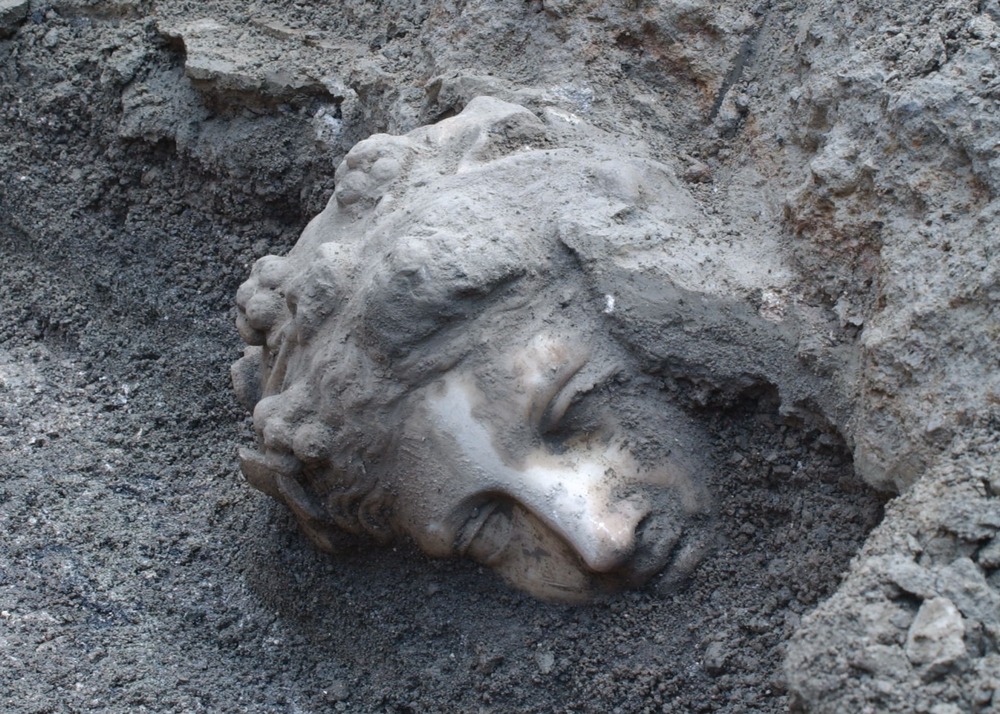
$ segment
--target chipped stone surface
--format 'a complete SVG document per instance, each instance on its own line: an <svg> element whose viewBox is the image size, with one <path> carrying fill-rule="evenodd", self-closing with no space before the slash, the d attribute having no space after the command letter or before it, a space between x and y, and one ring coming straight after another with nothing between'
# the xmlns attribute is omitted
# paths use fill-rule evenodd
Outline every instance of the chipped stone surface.
<svg viewBox="0 0 1000 714"><path fill-rule="evenodd" d="M1000 625L1000 594L989 585L984 575L983 566L978 565L968 558L962 556L940 570L938 576L938 589L941 594L950 599L967 619L986 625Z"/></svg>
<svg viewBox="0 0 1000 714"><path fill-rule="evenodd" d="M903 591L922 598L931 598L938 593L935 573L921 566L910 558L904 555L891 555L883 561L886 577Z"/></svg>
<svg viewBox="0 0 1000 714"><path fill-rule="evenodd" d="M928 699L966 712L990 700L996 690L995 673L991 672L1000 638L1000 583L991 575L993 568L973 558L982 540L998 533L988 525L997 499L979 477L982 458L996 458L999 436L989 428L954 446L952 452L941 457L918 484L887 508L886 519L872 535L838 592L806 618L790 644L785 667L796 711L848 711L878 700L882 711L909 712ZM868 678L848 691L840 691L852 678L851 671L867 661ZM940 535L956 530L955 512L960 511L966 515L965 537ZM876 657L872 654L872 642L880 642Z"/></svg>
<svg viewBox="0 0 1000 714"><path fill-rule="evenodd" d="M315 65L315 51L305 46L299 34L273 21L261 20L250 23L251 27L263 33L267 39L255 43L247 34L246 28L220 22L210 17L181 23L164 22L159 29L164 35L182 43L185 51L184 72L194 83L218 101L228 104L256 105L262 101L301 103L315 100L330 103L334 101L320 68Z"/></svg>
<svg viewBox="0 0 1000 714"><path fill-rule="evenodd" d="M923 601L908 632L905 647L905 655L913 665L926 665L935 669L943 669L953 664L966 654L964 642L965 629L961 615L955 605L946 598L940 597Z"/></svg>

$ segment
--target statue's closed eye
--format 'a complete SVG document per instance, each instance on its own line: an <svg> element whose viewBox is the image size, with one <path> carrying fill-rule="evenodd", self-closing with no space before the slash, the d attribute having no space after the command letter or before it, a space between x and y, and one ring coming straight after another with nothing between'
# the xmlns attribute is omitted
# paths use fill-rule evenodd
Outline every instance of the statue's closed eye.
<svg viewBox="0 0 1000 714"><path fill-rule="evenodd" d="M539 428L542 437L554 448L558 449L581 440L599 438L610 430L611 426L604 403L607 381L603 380L599 383L581 384L574 381L554 397L543 415Z"/></svg>

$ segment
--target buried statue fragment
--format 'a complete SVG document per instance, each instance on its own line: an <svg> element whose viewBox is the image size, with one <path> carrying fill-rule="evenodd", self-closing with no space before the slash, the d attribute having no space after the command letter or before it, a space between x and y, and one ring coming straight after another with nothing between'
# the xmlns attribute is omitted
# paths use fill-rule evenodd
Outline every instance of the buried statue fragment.
<svg viewBox="0 0 1000 714"><path fill-rule="evenodd" d="M253 413L258 446L240 451L241 468L252 485L287 504L315 543L331 551L359 538L383 542L406 536L432 557L468 556L496 570L510 583L539 597L573 602L643 583L660 572L670 581L688 574L708 549L712 514L706 441L696 420L665 398L652 374L704 361L735 384L773 357L782 342L778 327L725 296L755 287L759 273L778 281L780 266L746 267L744 260L717 257L711 279L699 267L714 249L697 234L699 211L665 166L640 157L632 158L576 118L551 109L538 116L519 106L479 97L455 117L401 136L376 135L355 146L338 169L336 194L286 257L262 257L238 292L238 328L249 347L232 369L236 391ZM642 327L648 322L690 337L679 341Z"/></svg>

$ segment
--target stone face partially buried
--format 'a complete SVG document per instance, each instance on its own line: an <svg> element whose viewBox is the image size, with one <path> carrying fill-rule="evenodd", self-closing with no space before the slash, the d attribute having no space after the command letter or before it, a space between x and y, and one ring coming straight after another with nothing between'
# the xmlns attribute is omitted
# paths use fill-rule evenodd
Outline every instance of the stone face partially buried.
<svg viewBox="0 0 1000 714"><path fill-rule="evenodd" d="M556 111L541 119L519 106L479 97L457 116L401 137L377 135L355 146L338 169L336 194L286 257L262 257L238 293L238 327L249 348L232 370L237 393L253 412L258 447L241 451L242 470L254 486L287 503L319 546L333 550L359 535L382 542L404 535L433 557L469 556L493 568L518 587L551 600L580 601L620 587L640 584L661 570L679 576L691 570L705 551L712 509L704 477L709 470L705 437L690 417L662 397L648 364L695 364L700 349L718 373L718 386L745 381L785 349L781 327L724 297L751 286L758 275L780 276L780 267L726 259L697 235L698 211L664 166L613 147L571 116ZM656 349L636 346L645 320L693 335L669 350L670 340L653 339ZM716 256L711 275L699 267Z"/></svg>

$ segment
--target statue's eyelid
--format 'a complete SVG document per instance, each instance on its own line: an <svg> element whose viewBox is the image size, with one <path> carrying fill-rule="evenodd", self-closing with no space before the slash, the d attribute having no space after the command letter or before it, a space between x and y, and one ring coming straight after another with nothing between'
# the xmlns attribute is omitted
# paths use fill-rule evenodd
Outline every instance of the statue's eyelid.
<svg viewBox="0 0 1000 714"><path fill-rule="evenodd" d="M582 409L586 409L586 403L603 392L607 392L620 374L620 370L616 368L608 371L599 378L584 386L578 386L571 391L561 390L554 395L543 411L539 426L542 433L557 431L571 418L577 415Z"/></svg>
<svg viewBox="0 0 1000 714"><path fill-rule="evenodd" d="M556 430L565 423L567 415L575 412L586 399L594 391L594 387L583 390L575 390L567 396L565 392L559 392L555 394L543 411L539 426L543 434Z"/></svg>

